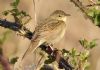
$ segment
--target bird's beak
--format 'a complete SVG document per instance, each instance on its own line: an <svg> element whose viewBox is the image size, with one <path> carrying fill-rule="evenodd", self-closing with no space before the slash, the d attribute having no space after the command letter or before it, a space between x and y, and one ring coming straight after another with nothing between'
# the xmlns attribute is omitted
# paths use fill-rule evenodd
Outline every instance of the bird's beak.
<svg viewBox="0 0 100 70"><path fill-rule="evenodd" d="M70 14L66 14L66 16L72 16Z"/></svg>

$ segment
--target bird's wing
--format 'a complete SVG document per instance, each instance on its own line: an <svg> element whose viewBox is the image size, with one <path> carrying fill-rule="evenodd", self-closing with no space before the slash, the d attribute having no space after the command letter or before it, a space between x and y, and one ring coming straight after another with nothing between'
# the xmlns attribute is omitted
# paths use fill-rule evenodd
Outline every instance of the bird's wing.
<svg viewBox="0 0 100 70"><path fill-rule="evenodd" d="M29 55L31 53L32 53L33 50L38 46L39 42L39 40L34 40L36 41L31 41L31 42L27 49L22 57L22 61L25 57L29 57L26 55Z"/></svg>
<svg viewBox="0 0 100 70"><path fill-rule="evenodd" d="M47 20L43 23L42 23L36 27L35 31L37 34L37 36L38 34L40 38L45 38L46 36L51 34L55 32L54 31L58 30L56 29L60 27L59 26L63 25L64 23L65 22L61 21L50 19L52 20L48 19L50 20Z"/></svg>
<svg viewBox="0 0 100 70"><path fill-rule="evenodd" d="M39 25L35 28L35 33L31 42L28 48L24 54L22 58L22 59L26 56L30 54L34 49L40 45L42 45L38 43L40 42L40 41L44 39L45 39L51 35L52 35L52 32L53 34L55 30L53 29L55 29L62 23L57 21L58 20L51 20L53 21L49 20ZM43 42L44 42L43 40L42 44Z"/></svg>

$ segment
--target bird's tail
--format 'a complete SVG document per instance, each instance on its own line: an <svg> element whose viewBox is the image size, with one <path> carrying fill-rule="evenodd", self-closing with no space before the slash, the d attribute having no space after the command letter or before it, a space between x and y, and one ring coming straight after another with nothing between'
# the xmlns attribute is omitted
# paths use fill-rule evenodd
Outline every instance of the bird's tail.
<svg viewBox="0 0 100 70"><path fill-rule="evenodd" d="M40 41L33 41L35 42L31 42L29 46L25 52L22 57L22 60L29 55L29 54L34 52L38 46L39 42Z"/></svg>
<svg viewBox="0 0 100 70"><path fill-rule="evenodd" d="M29 63L29 61L31 61L34 60L35 57L33 53L36 49L38 47L39 41L34 41L34 42L31 42L27 50L26 51L21 57L20 56L16 63L15 63L15 65L14 65L14 70L26 70L22 68L26 68L24 67L25 65L23 66L24 61L26 63L27 66L27 61ZM27 60L28 58L29 60ZM31 63L31 62L30 63Z"/></svg>

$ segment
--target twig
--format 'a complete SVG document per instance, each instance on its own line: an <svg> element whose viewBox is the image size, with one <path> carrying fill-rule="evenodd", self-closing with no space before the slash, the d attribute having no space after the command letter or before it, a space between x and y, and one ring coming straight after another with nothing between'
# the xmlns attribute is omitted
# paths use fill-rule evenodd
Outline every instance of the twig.
<svg viewBox="0 0 100 70"><path fill-rule="evenodd" d="M66 70L73 70L73 67L67 62L69 61L66 61L62 56L61 58L61 54L56 50L51 48L51 47L44 44L40 45L40 48L46 52L47 54L53 58L55 58L55 60L60 66Z"/></svg>
<svg viewBox="0 0 100 70"><path fill-rule="evenodd" d="M25 27L20 24L13 22L8 21L3 19L0 19L0 26L2 26L2 27L10 29L17 32L21 32L22 31L26 33L23 35L23 36L29 39L30 40L31 40L33 35L35 34L33 33ZM58 52L54 53L55 50L52 49L52 47L46 45L42 45L38 47L40 48L44 51L49 55L55 58L58 56L55 54L60 54ZM62 65L63 67L64 68L66 69L64 70L70 70L74 69L70 66L72 65L69 65L69 64L65 59L60 56L62 55L59 56L60 60L58 61L57 59L58 64ZM53 52L53 56L52 54Z"/></svg>
<svg viewBox="0 0 100 70"><path fill-rule="evenodd" d="M29 39L31 39L34 33L32 33L32 32L22 25L15 22L11 22L4 19L0 19L0 26L2 26L2 27L10 29L14 31L18 32L22 33L20 32L24 33L23 36Z"/></svg>
<svg viewBox="0 0 100 70"><path fill-rule="evenodd" d="M84 6L83 4L81 4L83 3L78 0L69 0L75 4L75 6L77 6L89 19L93 22L92 16L91 18L87 13L89 9Z"/></svg>
<svg viewBox="0 0 100 70"><path fill-rule="evenodd" d="M92 4L85 6L87 7L98 6L100 6L100 3L96 3L98 4Z"/></svg>
<svg viewBox="0 0 100 70"><path fill-rule="evenodd" d="M34 10L34 11L35 23L37 23L37 18L36 9L36 5L35 0L33 0Z"/></svg>

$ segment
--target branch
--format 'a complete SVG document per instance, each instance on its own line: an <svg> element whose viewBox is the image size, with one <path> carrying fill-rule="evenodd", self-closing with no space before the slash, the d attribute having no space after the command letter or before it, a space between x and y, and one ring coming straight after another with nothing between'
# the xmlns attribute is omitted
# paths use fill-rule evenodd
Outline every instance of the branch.
<svg viewBox="0 0 100 70"><path fill-rule="evenodd" d="M61 55L57 49L52 49L51 47L44 44L43 44L39 46L41 47L40 48L44 51L50 56L54 59L55 57L55 61L59 64L59 68L62 69L64 68L66 70L73 70L73 67L67 62L69 61L67 61L62 57L61 56Z"/></svg>
<svg viewBox="0 0 100 70"><path fill-rule="evenodd" d="M20 33L23 34L24 37L26 37L26 38L31 39L34 33L31 32L30 30L27 29L26 27L24 27L23 25L15 22L11 22L4 19L0 19L0 26L4 27L4 28L8 28L9 29ZM22 32L22 33L21 32ZM24 34L23 33L24 33Z"/></svg>
<svg viewBox="0 0 100 70"><path fill-rule="evenodd" d="M91 18L87 13L89 9L82 4L83 3L78 0L69 0L75 4L75 6L77 6L89 19L93 22L92 16Z"/></svg>
<svg viewBox="0 0 100 70"><path fill-rule="evenodd" d="M85 6L87 7L98 6L100 6L100 3L96 3L98 4L92 4Z"/></svg>
<svg viewBox="0 0 100 70"><path fill-rule="evenodd" d="M33 35L35 34L22 25L18 23L12 22L2 19L0 19L0 26L5 27L3 28L7 28L20 33L23 32L24 32L24 35L23 36L29 39L30 40L31 40ZM55 58L59 65L60 65L64 68L66 69L64 70L72 70L73 69L65 59L61 57L61 56L58 52L54 53L55 51L56 50L52 49L52 47L46 45L42 45L38 47L40 48L44 51L49 55L53 57L51 58ZM59 60L57 60L57 56L58 58L59 57ZM53 56L52 54L53 52ZM59 56L58 56L58 55L59 55Z"/></svg>

